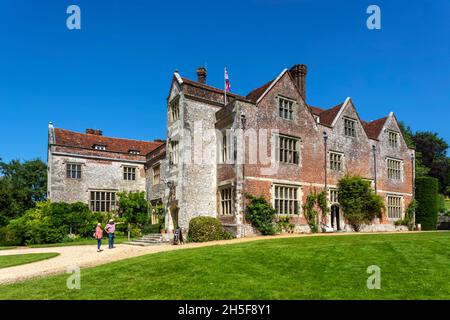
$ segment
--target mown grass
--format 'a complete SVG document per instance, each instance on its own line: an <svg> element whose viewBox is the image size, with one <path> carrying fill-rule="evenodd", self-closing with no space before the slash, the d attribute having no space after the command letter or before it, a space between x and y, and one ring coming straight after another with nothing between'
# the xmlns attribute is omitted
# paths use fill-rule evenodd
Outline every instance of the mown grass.
<svg viewBox="0 0 450 320"><path fill-rule="evenodd" d="M0 256L0 269L3 268L20 265L38 261L47 259L52 258L59 255L58 253L34 253L30 254L16 254L12 255Z"/></svg>
<svg viewBox="0 0 450 320"><path fill-rule="evenodd" d="M190 249L155 254L119 261L81 271L81 290L69 290L66 285L67 275L58 275L0 287L0 299L450 299L450 232L426 232L404 234L332 236L274 239L237 244ZM381 271L381 289L367 289L367 268L372 265L379 266ZM108 290L102 290L107 282Z"/></svg>

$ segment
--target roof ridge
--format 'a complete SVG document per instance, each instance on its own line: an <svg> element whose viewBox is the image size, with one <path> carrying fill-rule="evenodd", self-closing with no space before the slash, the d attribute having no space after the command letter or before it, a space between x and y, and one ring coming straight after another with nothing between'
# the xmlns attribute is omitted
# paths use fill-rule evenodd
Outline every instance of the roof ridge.
<svg viewBox="0 0 450 320"><path fill-rule="evenodd" d="M60 128L53 128L56 130L62 130L67 132L85 135L90 135L90 136L107 138L112 139L116 139L123 140L140 142L149 143L163 143L165 142L160 142L153 140L154 141L144 140L135 139L125 138L121 138L109 136L102 135L98 135L87 133L80 132L66 129Z"/></svg>

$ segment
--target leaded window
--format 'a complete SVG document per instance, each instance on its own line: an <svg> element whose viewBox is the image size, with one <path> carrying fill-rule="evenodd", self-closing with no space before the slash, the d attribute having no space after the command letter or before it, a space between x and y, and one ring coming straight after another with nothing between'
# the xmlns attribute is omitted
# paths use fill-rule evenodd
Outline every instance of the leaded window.
<svg viewBox="0 0 450 320"><path fill-rule="evenodd" d="M276 214L286 215L299 214L299 188L292 186L288 186L274 185L274 206Z"/></svg>
<svg viewBox="0 0 450 320"><path fill-rule="evenodd" d="M81 179L81 164L71 163L67 163L66 166L66 177L70 179Z"/></svg>

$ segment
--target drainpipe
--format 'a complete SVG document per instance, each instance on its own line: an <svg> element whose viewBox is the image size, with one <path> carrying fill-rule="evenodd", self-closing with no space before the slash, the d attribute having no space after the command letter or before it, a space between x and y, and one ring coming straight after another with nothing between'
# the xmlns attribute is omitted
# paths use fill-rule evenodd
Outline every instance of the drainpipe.
<svg viewBox="0 0 450 320"><path fill-rule="evenodd" d="M324 181L324 191L326 192L328 188L327 183L327 144L328 136L326 132L323 132L324 146L324 176L325 174Z"/></svg>
<svg viewBox="0 0 450 320"><path fill-rule="evenodd" d="M244 190L245 178L245 136L244 132L246 123L246 116L245 114L242 110L240 113L240 118L242 131L243 137L243 143L242 147L244 154L243 153L242 173L242 187L241 192ZM243 217L243 229L242 234L243 232L243 237L245 237L246 211L245 202L245 198L243 194L240 196L242 197Z"/></svg>
<svg viewBox="0 0 450 320"><path fill-rule="evenodd" d="M376 153L376 147L374 144L372 147L373 156L374 166L374 184L375 194L377 194L377 170Z"/></svg>
<svg viewBox="0 0 450 320"><path fill-rule="evenodd" d="M412 201L416 200L415 199L415 161L415 155L413 151L411 154L412 173L412 196L413 194ZM416 212L414 208L413 215L413 225L415 229L416 223Z"/></svg>

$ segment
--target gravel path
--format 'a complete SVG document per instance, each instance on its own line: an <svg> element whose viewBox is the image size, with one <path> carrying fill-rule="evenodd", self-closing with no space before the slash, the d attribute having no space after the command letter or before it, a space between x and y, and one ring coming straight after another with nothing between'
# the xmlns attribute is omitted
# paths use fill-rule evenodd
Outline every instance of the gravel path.
<svg viewBox="0 0 450 320"><path fill-rule="evenodd" d="M348 235L353 233L326 234L320 233L321 234L309 235L300 234L290 235L262 236L252 237L203 243L191 243L183 245L173 245L169 244L148 246L144 247L121 244L117 245L115 249L108 249L103 244L104 251L97 253L95 244L91 245L39 248L19 248L8 250L0 250L0 256L19 254L52 252L59 253L59 256L50 259L12 267L0 269L0 284L5 284L17 282L36 277L45 276L67 272L69 268L78 267L83 268L96 266L123 259L160 252L192 248L248 242L258 240L263 240L278 238L287 238L311 236ZM375 234L373 233L362 233L365 234ZM389 232L383 232L384 235Z"/></svg>

